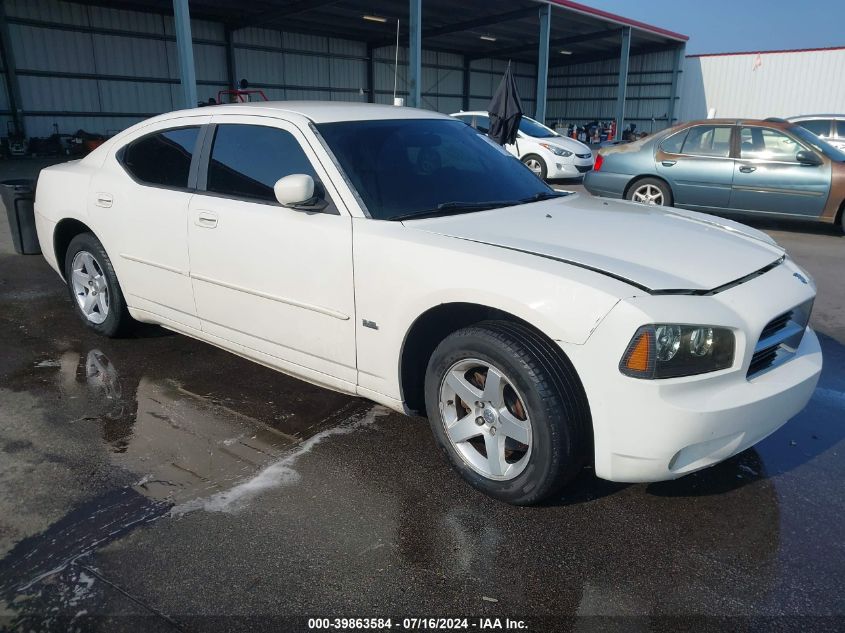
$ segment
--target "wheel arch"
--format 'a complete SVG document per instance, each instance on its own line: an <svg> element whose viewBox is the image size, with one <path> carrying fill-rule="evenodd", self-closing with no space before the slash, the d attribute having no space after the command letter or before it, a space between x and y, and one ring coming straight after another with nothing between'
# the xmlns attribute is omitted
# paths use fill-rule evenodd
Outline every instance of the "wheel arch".
<svg viewBox="0 0 845 633"><path fill-rule="evenodd" d="M64 270L66 254L69 246L74 237L82 233L91 233L97 236L92 229L83 222L77 219L68 217L61 220L57 223L53 233L53 243L54 253L59 271L64 280L65 274Z"/></svg>
<svg viewBox="0 0 845 633"><path fill-rule="evenodd" d="M407 409L414 413L425 415L424 378L429 359L439 343L452 333L470 325L488 320L503 320L522 325L547 342L556 355L556 361L572 368L572 372L580 380L576 369L560 346L535 325L507 311L477 303L465 302L440 303L428 309L416 318L406 333L400 350L399 369L401 397Z"/></svg>
<svg viewBox="0 0 845 633"><path fill-rule="evenodd" d="M643 179L649 178L661 181L665 184L672 196L672 200L675 201L675 194L671 185L667 179L657 174L640 174L633 177L625 184L622 195L623 199L627 199L628 193L635 183Z"/></svg>

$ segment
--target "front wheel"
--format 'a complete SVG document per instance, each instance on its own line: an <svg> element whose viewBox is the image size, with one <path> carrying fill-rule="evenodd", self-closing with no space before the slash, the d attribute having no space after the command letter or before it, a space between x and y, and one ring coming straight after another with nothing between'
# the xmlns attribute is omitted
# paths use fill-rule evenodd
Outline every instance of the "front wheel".
<svg viewBox="0 0 845 633"><path fill-rule="evenodd" d="M85 324L91 329L104 336L115 337L124 333L131 325L133 321L127 310L125 300L110 259L100 241L91 233L83 233L74 237L69 244L65 259L65 272L69 293L77 313Z"/></svg>
<svg viewBox="0 0 845 633"><path fill-rule="evenodd" d="M643 178L633 183L629 188L626 197L629 200L643 204L668 206L672 206L673 202L672 192L664 181L654 178Z"/></svg>
<svg viewBox="0 0 845 633"><path fill-rule="evenodd" d="M542 157L534 154L529 154L522 159L522 161L536 176L542 180L545 180L547 176L547 167L545 162Z"/></svg>
<svg viewBox="0 0 845 633"><path fill-rule="evenodd" d="M456 331L440 343L429 361L425 382L426 407L434 436L456 470L473 486L493 497L512 504L525 505L537 503L559 492L576 474L585 460L590 420L583 389L571 365L562 361L549 342L525 326L505 321L488 321Z"/></svg>

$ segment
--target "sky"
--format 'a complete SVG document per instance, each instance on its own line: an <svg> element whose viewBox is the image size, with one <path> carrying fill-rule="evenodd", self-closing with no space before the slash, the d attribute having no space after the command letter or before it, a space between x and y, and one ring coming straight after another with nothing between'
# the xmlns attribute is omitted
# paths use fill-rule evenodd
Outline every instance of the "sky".
<svg viewBox="0 0 845 633"><path fill-rule="evenodd" d="M690 36L685 53L690 54L845 46L845 0L702 0L580 0L583 4Z"/></svg>

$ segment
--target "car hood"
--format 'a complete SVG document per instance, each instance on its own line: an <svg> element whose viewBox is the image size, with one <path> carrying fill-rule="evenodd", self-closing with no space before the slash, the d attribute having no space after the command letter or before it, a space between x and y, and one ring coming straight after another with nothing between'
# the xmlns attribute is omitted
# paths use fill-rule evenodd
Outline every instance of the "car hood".
<svg viewBox="0 0 845 633"><path fill-rule="evenodd" d="M574 194L566 197L547 201L466 214L407 221L406 226L433 233L550 258L593 270L622 280L649 292L687 292L701 294L735 282L775 264L784 257L784 251L763 233L737 223L704 214L618 201L611 201Z"/></svg>

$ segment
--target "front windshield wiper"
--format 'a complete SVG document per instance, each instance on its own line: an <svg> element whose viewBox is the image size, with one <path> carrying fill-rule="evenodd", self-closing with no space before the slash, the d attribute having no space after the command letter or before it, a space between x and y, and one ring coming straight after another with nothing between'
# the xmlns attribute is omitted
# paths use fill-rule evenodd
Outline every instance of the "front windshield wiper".
<svg viewBox="0 0 845 633"><path fill-rule="evenodd" d="M438 204L436 208L427 210L417 211L392 217L391 220L395 221L399 221L416 218L432 217L437 216L464 212L479 211L519 204L519 201L508 200L508 201L465 202L446 202Z"/></svg>
<svg viewBox="0 0 845 633"><path fill-rule="evenodd" d="M515 204L524 204L562 197L570 195L570 192L565 192L553 190L549 191L539 192L526 198L520 200Z"/></svg>
<svg viewBox="0 0 845 633"><path fill-rule="evenodd" d="M474 202L461 202L455 201L438 204L436 208L404 214L390 218L393 221L401 221L411 219L416 219L468 212L479 211L525 204L570 195L566 192L547 191L537 193L529 197L517 200Z"/></svg>

